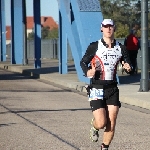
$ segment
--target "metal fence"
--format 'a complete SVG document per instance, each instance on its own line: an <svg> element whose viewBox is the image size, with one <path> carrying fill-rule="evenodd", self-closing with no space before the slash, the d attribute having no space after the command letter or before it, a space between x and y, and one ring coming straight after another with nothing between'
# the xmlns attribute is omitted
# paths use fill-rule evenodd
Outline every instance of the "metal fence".
<svg viewBox="0 0 150 150"><path fill-rule="evenodd" d="M58 51L59 45L58 45L59 40L57 39L44 39L46 40L41 40L41 59L58 59L59 55L59 49ZM34 41L32 40L28 40L27 43L27 58L30 59L34 59ZM11 58L11 46L9 43L6 47L6 54L7 58ZM73 59L70 46L69 47L69 42L67 47L68 54L67 52L68 56L67 55L68 59L69 60L73 60ZM124 39L117 39L118 41L119 42L123 44Z"/></svg>
<svg viewBox="0 0 150 150"><path fill-rule="evenodd" d="M44 39L46 40L41 40L41 59L58 59L59 55L59 42L58 44L59 40L57 39ZM28 40L27 43L27 59L34 59L34 41L32 40ZM11 57L11 44L8 44L6 47L6 56L9 60ZM72 54L71 51L69 44L69 42L67 46L68 56L68 60L73 60Z"/></svg>
<svg viewBox="0 0 150 150"><path fill-rule="evenodd" d="M51 59L53 58L58 59L58 40L54 39L52 40L42 40L41 43L41 59ZM27 42L27 58L29 59L33 59L34 57L34 41L32 40L28 41Z"/></svg>

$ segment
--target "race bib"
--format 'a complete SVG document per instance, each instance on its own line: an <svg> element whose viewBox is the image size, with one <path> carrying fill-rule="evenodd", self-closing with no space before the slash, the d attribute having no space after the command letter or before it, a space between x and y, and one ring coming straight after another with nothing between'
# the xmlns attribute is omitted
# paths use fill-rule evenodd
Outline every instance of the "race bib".
<svg viewBox="0 0 150 150"><path fill-rule="evenodd" d="M89 101L94 100L103 99L103 89L97 89L93 88L91 89L90 90Z"/></svg>

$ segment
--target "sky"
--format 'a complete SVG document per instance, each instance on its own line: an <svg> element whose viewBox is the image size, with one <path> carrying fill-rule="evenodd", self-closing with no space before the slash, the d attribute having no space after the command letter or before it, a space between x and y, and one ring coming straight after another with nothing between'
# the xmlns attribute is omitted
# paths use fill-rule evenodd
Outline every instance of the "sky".
<svg viewBox="0 0 150 150"><path fill-rule="evenodd" d="M58 4L57 0L41 0L41 16L52 16L57 23L59 19L58 16ZM10 0L5 0L5 10L6 14L5 15L6 21L6 25L10 25L11 23L10 7ZM26 10L27 16L33 16L33 0L26 0Z"/></svg>

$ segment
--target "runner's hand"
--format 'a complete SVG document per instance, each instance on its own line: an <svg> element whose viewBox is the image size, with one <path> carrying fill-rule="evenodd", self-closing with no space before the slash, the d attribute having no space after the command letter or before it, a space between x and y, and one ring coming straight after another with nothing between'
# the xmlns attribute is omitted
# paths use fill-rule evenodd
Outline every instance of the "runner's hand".
<svg viewBox="0 0 150 150"><path fill-rule="evenodd" d="M127 72L130 72L131 70L131 68L129 64L128 63L124 63L123 61L122 65L123 63L123 68L127 70Z"/></svg>
<svg viewBox="0 0 150 150"><path fill-rule="evenodd" d="M94 68L96 68L95 64L92 63L91 66L92 68L87 71L87 77L91 78L95 75L96 69Z"/></svg>

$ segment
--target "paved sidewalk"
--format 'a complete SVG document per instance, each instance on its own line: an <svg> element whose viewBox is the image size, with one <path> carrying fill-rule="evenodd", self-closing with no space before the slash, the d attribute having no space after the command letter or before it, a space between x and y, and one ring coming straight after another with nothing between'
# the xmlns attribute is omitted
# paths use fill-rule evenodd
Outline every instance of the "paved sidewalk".
<svg viewBox="0 0 150 150"><path fill-rule="evenodd" d="M73 62L69 62L68 67L69 73L64 75L58 73L58 60L50 60L48 61L46 60L42 62L42 68L38 69L34 69L33 63L32 61L29 63L30 64L25 66L21 65L12 65L8 62L1 62L0 64L0 68L6 69L13 72L18 72L23 74L26 75L35 77L61 85L77 90L81 92L86 92L85 87L84 89L85 84L84 82L80 82L78 79L76 72L74 68L74 64ZM136 75L132 76L130 76L126 74L122 75L119 71L118 74L120 81L121 84L119 85L120 93L120 101L124 103L140 107L150 110L150 92L138 92L140 87L140 73Z"/></svg>

